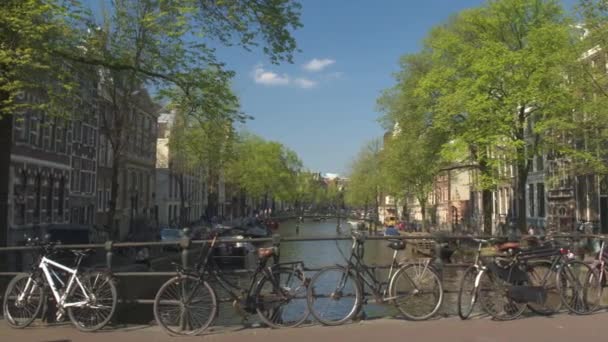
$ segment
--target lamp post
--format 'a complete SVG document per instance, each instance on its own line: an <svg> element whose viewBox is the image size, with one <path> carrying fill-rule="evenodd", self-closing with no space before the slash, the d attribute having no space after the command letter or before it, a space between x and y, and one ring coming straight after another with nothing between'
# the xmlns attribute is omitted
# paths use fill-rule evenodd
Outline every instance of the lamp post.
<svg viewBox="0 0 608 342"><path fill-rule="evenodd" d="M339 185L338 187L337 206L336 204L337 214L337 224L336 231L339 235L340 234L341 224L341 204L343 200L343 189L344 189L342 185Z"/></svg>

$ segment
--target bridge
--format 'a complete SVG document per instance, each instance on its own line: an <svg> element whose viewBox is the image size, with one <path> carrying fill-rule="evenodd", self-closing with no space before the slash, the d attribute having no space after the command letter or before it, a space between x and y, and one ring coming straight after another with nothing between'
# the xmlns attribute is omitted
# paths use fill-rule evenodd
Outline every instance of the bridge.
<svg viewBox="0 0 608 342"><path fill-rule="evenodd" d="M535 317L504 323L493 322L487 319L476 319L466 322L454 319L455 312L453 305L460 282L445 282L449 279L459 279L459 274L468 263L443 264L438 258L435 262L444 272L444 287L447 300L439 313L446 318L433 319L429 322L405 322L401 320L385 319L384 315L372 316L360 323L334 328L328 328L317 326L276 331L259 328L244 329L237 321L225 326L215 327L208 338L218 341L231 341L246 338L255 341L265 338L279 339L288 338L298 342L315 338L322 340L344 340L339 336L347 336L354 341L361 340L369 341L374 336L408 336L426 338L423 340L433 340L441 338L454 337L454 331L462 331L464 335L472 337L461 341L511 341L517 336L521 337L515 329L529 329L533 335L537 328L544 333L557 329L555 323L560 327L569 327L573 321L585 326L592 326L591 322L597 322L598 317L605 319L606 315L598 314L587 317L579 317L567 315L558 315L550 319ZM101 334L90 334L82 335L69 325L36 321L38 326L30 329L18 330L9 329L4 322L0 322L0 336L13 337L22 341L93 341L111 338L147 341L166 340L166 334L153 324L151 305L154 295L162 283L176 272L137 272L116 270L116 260L121 249L146 246L152 248L171 246L176 247L177 251L165 257L179 261L186 267L191 263L201 245L208 242L203 240L194 241L187 237L177 242L148 242L114 243L110 241L103 244L60 246L56 248L70 249L75 248L95 248L102 251L101 256L107 268L111 269L118 280L119 300L120 305L113 325ZM222 239L223 242L249 242L273 244L279 246L302 242L313 242L327 240L350 240L350 236L311 236L305 237L276 235L271 238L257 239ZM368 241L378 240L397 239L408 240L411 247L413 241L429 241L437 238L432 235L415 235L410 234L397 237L369 236ZM31 247L18 246L0 248L0 255L6 261L5 253L26 252ZM0 272L0 297L4 296L4 287L7 282L17 272ZM475 339L477 331L504 331L504 335ZM222 304L219 315L236 316L229 302ZM442 236L441 239L460 241L471 236ZM576 331L584 336L584 332L568 328L567 333ZM327 265L337 261L328 260ZM307 271L319 270L311 268Z"/></svg>
<svg viewBox="0 0 608 342"><path fill-rule="evenodd" d="M405 339L411 341L487 342L540 341L563 342L604 340L602 327L608 319L608 313L599 313L588 316L576 316L562 314L551 317L530 317L511 321L499 322L484 318L475 318L465 321L455 318L439 319L420 322L412 322L395 319L376 319L335 327L309 326L298 328L274 330L265 328L217 327L203 336L181 337L169 337L156 326L148 325L118 326L95 333L82 333L68 324L56 325L48 327L35 327L19 330L9 328L4 322L0 321L0 335L3 341L38 342L96 342L119 341L144 342L169 341L190 341L239 342L243 341L254 342L281 341L299 342L320 341L337 341L368 342L380 339L387 341L399 341Z"/></svg>
<svg viewBox="0 0 608 342"><path fill-rule="evenodd" d="M336 213L323 214L319 213L317 214L295 215L296 214L288 215L281 215L271 216L270 218L280 221L291 220L296 220L301 217L305 220L308 219L336 219L340 218L341 220L345 220L362 221L370 223L379 222L369 218L360 218L356 216L350 215L339 215Z"/></svg>

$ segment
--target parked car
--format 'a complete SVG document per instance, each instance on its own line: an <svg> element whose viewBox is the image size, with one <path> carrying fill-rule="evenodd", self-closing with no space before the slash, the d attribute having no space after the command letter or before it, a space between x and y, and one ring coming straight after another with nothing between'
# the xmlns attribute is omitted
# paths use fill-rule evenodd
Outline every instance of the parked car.
<svg viewBox="0 0 608 342"><path fill-rule="evenodd" d="M179 242L183 235L182 231L178 229L170 228L163 228L160 232L160 238L162 242ZM175 245L168 245L163 247L164 251L165 250L175 251L179 249L179 246Z"/></svg>

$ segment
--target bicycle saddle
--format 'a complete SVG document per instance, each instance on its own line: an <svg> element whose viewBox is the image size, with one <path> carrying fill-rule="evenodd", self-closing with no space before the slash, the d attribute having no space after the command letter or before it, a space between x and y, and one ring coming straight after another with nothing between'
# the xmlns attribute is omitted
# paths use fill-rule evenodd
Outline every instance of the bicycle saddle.
<svg viewBox="0 0 608 342"><path fill-rule="evenodd" d="M274 255L275 253L275 249L274 247L270 247L268 248L259 248L257 252L260 259L268 258Z"/></svg>
<svg viewBox="0 0 608 342"><path fill-rule="evenodd" d="M503 243L497 244L496 248L497 246L498 251L506 251L510 249L520 249L520 243L518 242L505 242Z"/></svg>
<svg viewBox="0 0 608 342"><path fill-rule="evenodd" d="M405 243L405 241L401 240L397 240L395 241L391 241L388 245L388 247L394 250L404 250L406 246Z"/></svg>
<svg viewBox="0 0 608 342"><path fill-rule="evenodd" d="M79 249L77 250L70 250L74 255L79 256L85 257L91 255L95 254L95 250L93 249Z"/></svg>

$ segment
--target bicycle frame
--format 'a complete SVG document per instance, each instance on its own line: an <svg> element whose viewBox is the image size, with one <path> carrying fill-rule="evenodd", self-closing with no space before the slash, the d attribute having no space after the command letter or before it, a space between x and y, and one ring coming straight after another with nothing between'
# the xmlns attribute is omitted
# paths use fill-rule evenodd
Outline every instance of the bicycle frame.
<svg viewBox="0 0 608 342"><path fill-rule="evenodd" d="M602 240L602 241L598 255L594 267L599 267L599 278L601 282L604 278L605 276L605 271L606 263L604 255L605 246L606 244L605 240Z"/></svg>
<svg viewBox="0 0 608 342"><path fill-rule="evenodd" d="M58 305L58 307L63 308L75 306L82 306L86 304L90 298L87 292L77 276L78 269L72 269L54 261L43 256L38 266L42 271L49 286ZM81 289L86 299L85 301L66 303L66 299L72 288L76 284ZM66 285L57 274L53 268L59 269L71 274L67 286L61 294L57 287L54 278L58 280L62 285ZM23 300L26 294L29 296L33 294L39 284L30 277L27 281L23 291L18 298L19 301Z"/></svg>
<svg viewBox="0 0 608 342"><path fill-rule="evenodd" d="M196 272L192 275L204 281L206 272L215 279L218 283L228 294L232 300L245 300L245 305L250 305L249 300L253 298L253 293L256 285L261 277L265 276L272 281L273 287L280 288L280 284L277 283L277 279L273 275L273 270L277 267L289 265L296 266L302 266L302 261L279 263L275 263L271 266L267 266L267 259L261 259L253 275L247 288L243 288L234 284L225 277L221 269L213 259L211 255L218 237L214 237L204 258L201 250L200 262L195 266ZM275 261L277 260L275 256Z"/></svg>
<svg viewBox="0 0 608 342"><path fill-rule="evenodd" d="M354 238L353 244L351 250L351 254L347 262L346 268L347 274L354 271L357 278L361 283L363 295L365 296L364 288L366 284L371 291L375 298L384 302L394 299L386 297L388 289L388 285L393 275L393 270L399 266L396 261L398 250L394 250L393 256L386 282L379 281L376 277L373 271L374 268L366 265L363 261L358 248L362 248L361 246L362 242ZM339 289L345 285L343 284L339 284Z"/></svg>

